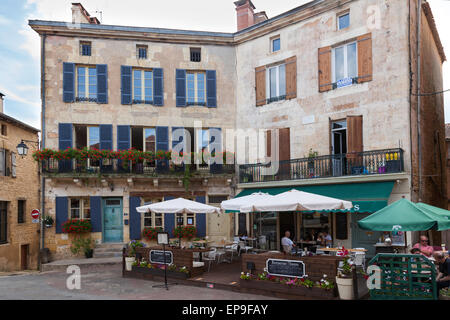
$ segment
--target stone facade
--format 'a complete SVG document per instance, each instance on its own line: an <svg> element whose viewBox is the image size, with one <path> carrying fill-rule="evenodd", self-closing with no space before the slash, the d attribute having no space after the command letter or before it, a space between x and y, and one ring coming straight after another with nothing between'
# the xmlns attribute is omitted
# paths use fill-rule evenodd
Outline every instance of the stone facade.
<svg viewBox="0 0 450 320"><path fill-rule="evenodd" d="M46 109L43 115L45 147L58 149L58 124L63 123L90 125L113 124L113 146L117 145L117 125L221 128L223 133L228 129L264 131L274 129L289 128L289 159L307 158L308 150L317 151L319 155L330 155L332 148L330 128L332 122L354 116L362 116L361 151L402 148L404 166L399 174L350 177L317 181L307 180L293 182L235 183L237 178L230 176L212 176L193 179L189 196L234 195L243 189L284 186L395 181L388 203L404 198L418 201L417 98L411 95L410 87L415 87L416 25L414 1L381 2L374 0L347 0L343 1L315 1L271 19L257 20L258 25L254 26L253 5L250 1L236 1L239 31L235 34L124 27L94 26L70 28L65 23L30 21L31 27L42 36L45 47L43 59ZM182 196L186 194L178 179L148 178L111 176L97 178L51 175L46 180L46 207L50 215L55 215L55 197L87 196L118 197L123 198L124 242L130 238L125 223L129 213L128 198L134 196L145 198L157 197L165 193ZM446 206L444 162L434 162L444 155L443 124L443 97L421 98L422 110L434 110L421 113L422 168L423 172L421 200L437 206ZM318 49L359 41L362 35L371 35L370 57L371 71L370 80L320 93ZM108 64L108 104L63 102L63 62L87 65ZM146 68L162 68L164 72L164 107L121 104L121 78L120 69L122 65ZM190 107L176 108L176 69L199 70L217 70L217 108ZM289 75L295 79L295 94L288 99L257 106L255 69L273 65L296 57L296 73ZM428 71L422 73L422 93L442 90L442 64L445 59L429 8L426 2L422 9L422 41L421 66ZM237 217L208 217L207 233L215 239L229 238L236 233ZM237 149L237 156L248 155L253 163L264 161L266 141L262 134L255 144L249 143L245 150ZM45 241L52 251L63 255L69 243L65 236L49 232ZM350 26L339 31L337 18L343 13L350 13ZM80 55L80 41L92 41L92 54L88 57ZM136 57L136 45L148 45L148 59L143 60ZM201 62L190 62L190 47L201 48ZM352 225L348 223L349 238L337 244L349 247L352 243ZM79 11L74 9L74 22L89 21ZM271 41L280 38L281 49L273 53ZM234 151L232 140L226 137L224 150ZM102 234L96 234L95 238L101 241ZM252 228L247 217L247 230ZM413 240L409 233L407 243Z"/></svg>
<svg viewBox="0 0 450 320"><path fill-rule="evenodd" d="M30 127L12 118L0 113L0 126L6 126L6 135L0 134L0 149L6 150L15 154L15 165L11 162L10 169L16 171L14 175L12 171L8 176L0 175L0 202L7 203L7 218L6 243L0 243L0 271L12 271L24 269L38 269L39 237L39 224L32 223L31 210L40 208L40 194L38 168L37 164L33 159L31 154L23 158L17 155L17 146L22 140L38 141L38 130ZM19 201L25 201L25 205L23 211L23 222L19 223L18 210ZM26 142L31 151L37 148L35 144Z"/></svg>

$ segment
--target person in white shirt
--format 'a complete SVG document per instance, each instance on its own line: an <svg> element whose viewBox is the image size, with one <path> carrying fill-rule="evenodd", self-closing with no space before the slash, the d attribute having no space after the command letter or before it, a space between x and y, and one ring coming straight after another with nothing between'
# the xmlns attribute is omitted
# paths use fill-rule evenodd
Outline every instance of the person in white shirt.
<svg viewBox="0 0 450 320"><path fill-rule="evenodd" d="M330 234L329 235L328 231L326 231L322 234L324 234L324 239L323 237L326 246L331 246L332 244L332 238Z"/></svg>
<svg viewBox="0 0 450 320"><path fill-rule="evenodd" d="M289 253L293 250L291 249L296 246L290 238L290 231L286 231L285 233L285 237L283 237L281 242L283 249L283 250L285 253Z"/></svg>

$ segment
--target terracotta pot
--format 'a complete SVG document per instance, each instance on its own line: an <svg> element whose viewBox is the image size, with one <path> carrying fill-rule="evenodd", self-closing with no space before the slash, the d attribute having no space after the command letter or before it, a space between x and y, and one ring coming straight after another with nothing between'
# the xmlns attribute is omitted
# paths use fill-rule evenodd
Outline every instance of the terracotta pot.
<svg viewBox="0 0 450 320"><path fill-rule="evenodd" d="M351 278L344 278L336 277L336 283L338 287L339 295L341 300L351 300L355 299L354 295L353 286L353 279Z"/></svg>

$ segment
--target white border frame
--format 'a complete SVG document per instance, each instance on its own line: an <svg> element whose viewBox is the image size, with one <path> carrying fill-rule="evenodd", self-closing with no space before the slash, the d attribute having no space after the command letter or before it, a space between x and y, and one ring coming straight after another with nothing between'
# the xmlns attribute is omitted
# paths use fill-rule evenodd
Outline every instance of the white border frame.
<svg viewBox="0 0 450 320"><path fill-rule="evenodd" d="M274 276L286 277L293 278L302 278L307 277L306 270L306 268L304 262L300 260L296 260L278 259L267 259L266 262L266 269L268 274ZM273 274L269 273L269 269L268 264L270 260L277 261L286 261L290 262L292 261L301 263L303 266L304 275L300 277L294 276L290 276L277 274Z"/></svg>

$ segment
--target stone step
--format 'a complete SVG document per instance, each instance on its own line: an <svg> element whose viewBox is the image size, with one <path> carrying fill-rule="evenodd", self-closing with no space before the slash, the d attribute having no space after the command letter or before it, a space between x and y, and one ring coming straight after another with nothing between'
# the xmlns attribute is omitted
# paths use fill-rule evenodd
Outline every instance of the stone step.
<svg viewBox="0 0 450 320"><path fill-rule="evenodd" d="M93 257L96 258L101 258L118 257L122 257L122 251L109 251L97 252L97 250L94 250Z"/></svg>
<svg viewBox="0 0 450 320"><path fill-rule="evenodd" d="M111 257L107 258L99 258L83 259L59 260L48 263L42 265L42 272L53 271L66 271L69 266L75 265L79 267L83 270L88 269L100 269L107 265L115 265L120 266L122 263L122 257Z"/></svg>
<svg viewBox="0 0 450 320"><path fill-rule="evenodd" d="M96 247L95 249L94 247L94 252L100 253L101 252L120 252L120 253L122 252L122 248L114 248L100 247Z"/></svg>
<svg viewBox="0 0 450 320"><path fill-rule="evenodd" d="M95 249L101 249L105 248L112 249L117 249L122 250L125 244L121 243L104 243L100 244L97 244Z"/></svg>

